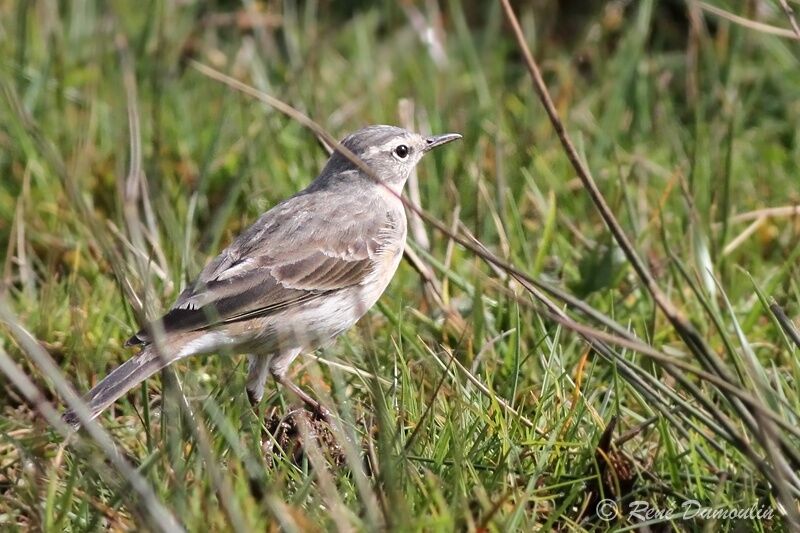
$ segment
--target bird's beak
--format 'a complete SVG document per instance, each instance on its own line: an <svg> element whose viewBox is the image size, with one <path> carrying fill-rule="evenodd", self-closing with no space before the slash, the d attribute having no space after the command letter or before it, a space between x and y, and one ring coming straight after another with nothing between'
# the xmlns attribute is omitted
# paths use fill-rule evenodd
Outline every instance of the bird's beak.
<svg viewBox="0 0 800 533"><path fill-rule="evenodd" d="M423 149L423 152L428 152L434 148L462 138L461 134L451 133L446 134L433 136L426 138L426 145Z"/></svg>

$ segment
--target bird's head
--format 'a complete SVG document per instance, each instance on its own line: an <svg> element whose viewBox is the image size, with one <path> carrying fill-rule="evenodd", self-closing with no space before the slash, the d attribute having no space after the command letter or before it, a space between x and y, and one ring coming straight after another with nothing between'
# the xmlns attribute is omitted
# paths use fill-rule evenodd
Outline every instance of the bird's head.
<svg viewBox="0 0 800 533"><path fill-rule="evenodd" d="M361 129L342 139L341 144L373 171L376 176L399 194L411 172L424 155L434 148L461 138L461 135L453 133L433 136L424 136L398 127L385 125L373 125ZM358 166L337 150L331 157L320 178L332 178L334 174L358 170Z"/></svg>

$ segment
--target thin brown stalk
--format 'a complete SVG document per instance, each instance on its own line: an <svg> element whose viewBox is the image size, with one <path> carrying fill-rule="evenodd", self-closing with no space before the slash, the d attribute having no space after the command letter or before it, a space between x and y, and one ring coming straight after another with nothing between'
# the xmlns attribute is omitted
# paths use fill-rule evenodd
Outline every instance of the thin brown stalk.
<svg viewBox="0 0 800 533"><path fill-rule="evenodd" d="M797 39L800 40L800 26L796 20L793 8L788 4L787 0L778 0L785 13L788 19L794 33Z"/></svg>
<svg viewBox="0 0 800 533"><path fill-rule="evenodd" d="M569 160L599 213L651 297L684 342L699 360L724 377L715 361L715 357L700 334L689 322L660 288L649 270L637 253L597 186L587 165L580 157L555 107L539 68L527 43L518 20L508 0L499 0L502 6L532 80L534 88L556 133ZM748 411L737 409L750 430L767 451L774 444L769 437L760 433L758 425ZM765 463L747 446L747 455L760 464ZM776 479L778 474L772 467L766 475ZM698 400L704 400L703 395L699 395Z"/></svg>
<svg viewBox="0 0 800 533"><path fill-rule="evenodd" d="M443 223L394 192L409 210L414 212L435 229L470 251L496 269L514 277L539 301L543 301L550 311L562 312L557 306L548 300L538 288L563 298L571 305L577 304L579 309L604 323L608 323L600 314L577 301L577 299L550 287L545 288L542 284L514 265L500 258L478 243L455 233ZM323 128L310 118L290 105L210 67L193 60L190 65L201 73L267 104L308 128L347 158L362 171L380 183L374 172L348 149L340 144ZM714 431L724 431L725 436L757 463L759 459L746 440L735 431L731 421L724 417L695 386L668 365L666 371L689 390L692 394L724 428L718 427ZM656 292L661 298L661 302L669 312L669 316L682 325L686 323L668 300L663 296L641 261L633 252L634 258ZM656 402L661 407L658 396L648 392L646 384L624 360L616 359L624 375L635 382L638 389ZM603 344L587 339L593 347L610 360L614 360L613 351ZM706 350L707 348L695 330L688 325L689 338L694 341L690 346L694 351L698 345ZM628 245L628 251L633 249L612 214L611 221ZM595 186L594 190L605 208L605 214L611 213ZM670 414L661 409L662 414L678 425L677 420L672 420ZM573 158L583 167L573 146ZM710 419L700 416L704 424L710 424ZM556 120L563 134L564 129L556 114ZM552 102L547 94L550 109L553 110ZM625 331L618 326L615 331Z"/></svg>
<svg viewBox="0 0 800 533"><path fill-rule="evenodd" d="M515 37L522 53L536 92L541 102L569 160L599 213L654 301L673 325L691 345L704 351L708 350L702 338L658 286L653 276L634 248L596 184L588 167L580 157L561 120L544 81L539 68L528 46L521 28L508 0L500 0Z"/></svg>
<svg viewBox="0 0 800 533"><path fill-rule="evenodd" d="M800 37L793 30L789 30L756 21L737 15L705 2L692 2L692 4L698 6L704 11L711 13L719 17L749 29L768 34L790 39L800 40Z"/></svg>
<svg viewBox="0 0 800 533"><path fill-rule="evenodd" d="M787 206L771 207L759 209L738 214L731 217L729 222L733 223L746 222L756 220L763 217L767 218L790 217L800 216L800 205L789 205Z"/></svg>

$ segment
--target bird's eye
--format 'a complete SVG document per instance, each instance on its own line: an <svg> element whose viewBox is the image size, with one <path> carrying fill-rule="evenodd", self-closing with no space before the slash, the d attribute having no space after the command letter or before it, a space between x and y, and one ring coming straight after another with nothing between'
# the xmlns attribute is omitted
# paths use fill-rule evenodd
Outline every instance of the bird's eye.
<svg viewBox="0 0 800 533"><path fill-rule="evenodd" d="M400 145L395 148L394 152L399 158L404 159L408 156L410 150L409 150L408 146L404 145Z"/></svg>

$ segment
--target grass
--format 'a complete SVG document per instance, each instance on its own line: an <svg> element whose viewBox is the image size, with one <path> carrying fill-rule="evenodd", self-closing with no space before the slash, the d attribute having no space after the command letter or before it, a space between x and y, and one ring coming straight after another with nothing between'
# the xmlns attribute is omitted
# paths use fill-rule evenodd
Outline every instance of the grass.
<svg viewBox="0 0 800 533"><path fill-rule="evenodd" d="M0 3L0 251L0 383L0 528L11 530L171 529L514 530L638 528L644 520L662 529L789 530L798 528L800 347L792 339L791 318L800 315L798 210L765 210L798 204L800 43L719 16L672 1L611 2L577 16L552 4L517 13L569 136L633 248L621 247L596 209L540 103L500 3L363 4L350 15L327 3L79 2ZM409 242L418 265L405 261L377 307L331 348L301 357L292 369L298 380L338 414L328 442L298 432L305 453L298 462L288 448L266 455L268 413L287 413L294 399L273 387L257 413L246 402L242 358L222 356L187 360L129 394L97 422L66 441L56 422L72 387L81 394L130 354L122 344L144 318L159 315L211 256L266 209L308 184L327 159L313 133L296 121L202 73L199 62L302 110L337 138L368 123L397 123L432 132L458 131L465 138L423 161L418 172L422 208L450 231L427 225ZM765 509L772 516L742 520L682 517L687 500L707 509ZM779 4L759 3L759 22L792 28ZM615 500L621 514L603 520L594 515L602 498ZM719 0L714 7L755 21L751 8ZM629 260L634 252L659 290L647 286ZM635 500L666 513L637 516ZM673 317L662 311L665 300L678 311Z"/></svg>

